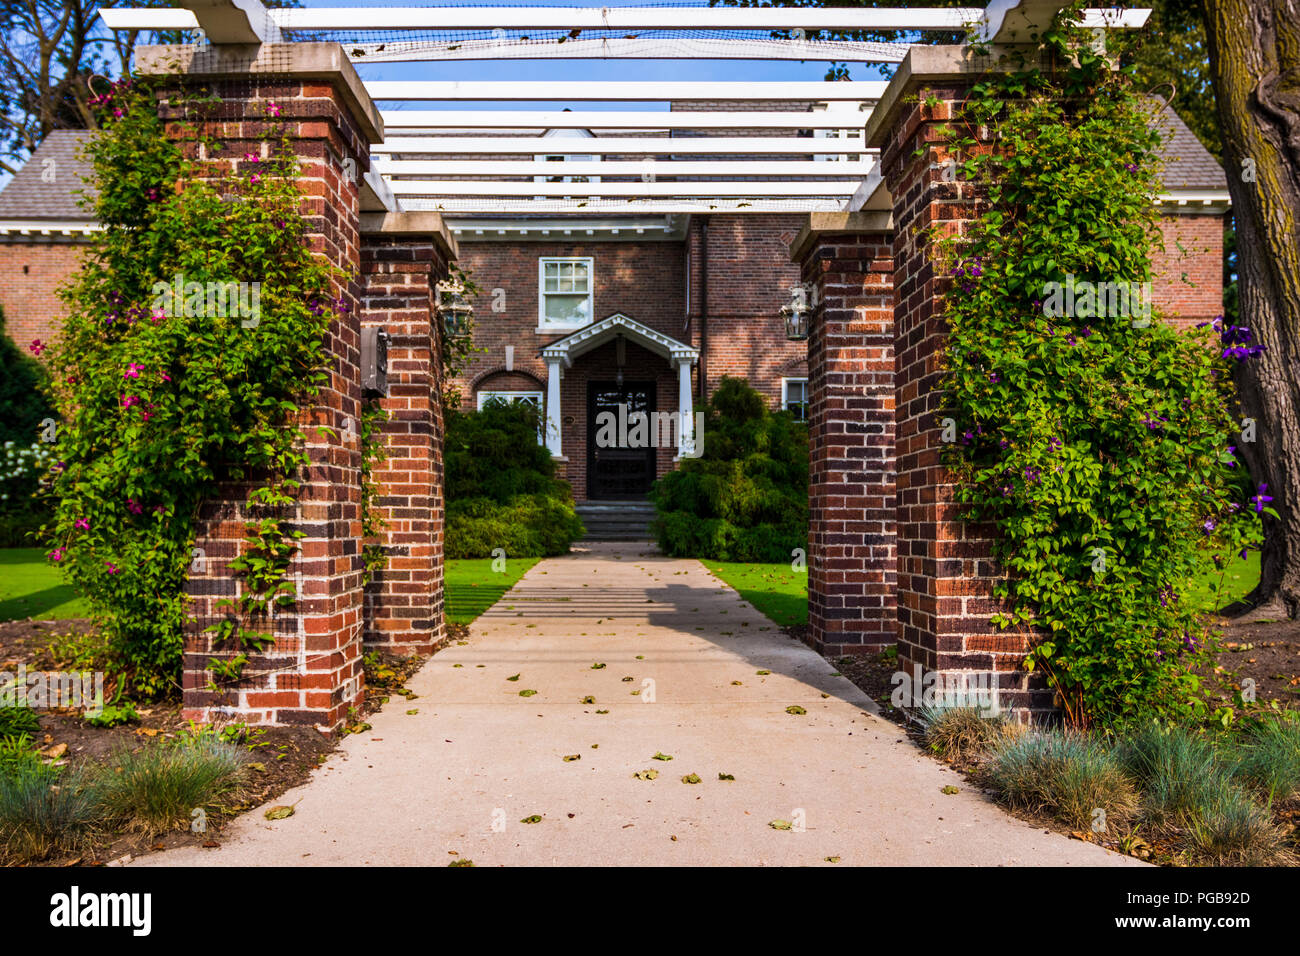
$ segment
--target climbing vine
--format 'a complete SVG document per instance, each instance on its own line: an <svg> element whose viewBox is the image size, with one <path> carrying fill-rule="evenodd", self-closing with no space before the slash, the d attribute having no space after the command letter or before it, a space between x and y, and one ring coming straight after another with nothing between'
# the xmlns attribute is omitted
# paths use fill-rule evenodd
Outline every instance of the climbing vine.
<svg viewBox="0 0 1300 956"><path fill-rule="evenodd" d="M377 401L368 401L363 404L360 425L361 474L360 480L361 498L362 547L364 584L368 584L373 580L375 573L387 566L387 555L382 544L375 540L388 524L374 505L380 489L373 477L374 466L386 460L387 456L382 438L381 425L391 417Z"/></svg>
<svg viewBox="0 0 1300 956"><path fill-rule="evenodd" d="M343 304L331 298L338 273L310 252L297 184L297 165L273 100L255 105L266 133L254 151L201 166L188 158L203 148L209 156L222 156L223 144L202 135L200 120L221 101L200 92L168 89L165 103L181 136L169 139L158 111L158 92L146 82L125 80L93 98L102 131L88 145L95 193L88 201L103 228L81 271L62 292L69 317L49 358L60 421L53 470L54 517L47 527L50 560L62 567L85 595L138 693L154 694L176 684L188 614L185 581L206 568L207 556L194 547L202 503L232 489L246 500L249 518L243 548L231 566L241 580L238 595L219 602L224 617L211 627L217 648L235 653L211 665L214 681L236 680L249 656L270 645L273 614L296 601L288 571L300 534L289 523L306 457L299 413L325 379L323 337Z"/></svg>
<svg viewBox="0 0 1300 956"><path fill-rule="evenodd" d="M1158 138L1150 121L1159 104L1142 95L1114 51L1099 48L1095 32L1067 25L1078 4L1041 37L1040 59L1004 64L1007 70L982 77L943 133L952 157L951 192L976 189L984 204L964 235L931 234L952 283L945 305L950 330L943 371L951 418L947 460L956 473L958 501L966 519L996 524L995 557L1007 575L995 591L1005 610L992 621L1030 637L1026 667L1043 672L1071 724L1113 726L1150 715L1185 719L1208 713L1203 679L1213 638L1186 589L1211 566L1245 558L1259 540L1261 515L1272 515L1266 487L1251 487L1233 451L1240 440L1230 366L1256 353L1248 330L1216 321L1213 329L1177 330L1150 306L1151 256L1160 232L1151 197L1159 192Z"/></svg>

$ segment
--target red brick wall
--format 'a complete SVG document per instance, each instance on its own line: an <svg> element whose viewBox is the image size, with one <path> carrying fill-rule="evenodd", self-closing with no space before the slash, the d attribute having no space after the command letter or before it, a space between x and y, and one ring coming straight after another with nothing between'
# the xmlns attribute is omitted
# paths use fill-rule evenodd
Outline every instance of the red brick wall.
<svg viewBox="0 0 1300 956"><path fill-rule="evenodd" d="M388 397L376 400L389 415L381 430L386 459L373 465L372 479L378 487L374 505L384 523L375 543L383 548L388 562L365 588L364 640L367 647L403 654L431 652L443 636L443 502L441 382L439 351L441 325L432 321L435 283L447 274L447 265L431 237L415 235L374 235L364 237L361 252L362 282L362 327L380 327L389 332Z"/></svg>
<svg viewBox="0 0 1300 956"><path fill-rule="evenodd" d="M708 283L707 349L705 363L708 390L710 395L723 375L745 378L766 396L774 409L781 403L781 377L807 377L807 343L787 340L780 308L791 301L791 288L800 281L799 267L790 261L789 245L807 219L801 215L732 215L708 216L707 233ZM692 321L698 335L702 277L699 252L703 245L695 225L692 235Z"/></svg>
<svg viewBox="0 0 1300 956"><path fill-rule="evenodd" d="M995 632L988 619L996 608L991 594L999 572L990 560L993 528L960 521L954 501L953 475L941 464L943 393L937 388L946 337L942 298L949 281L938 269L924 232L936 225L947 234L959 233L963 222L974 218L979 197L973 183L943 181L941 165L946 157L942 128L964 89L928 87L926 102L903 106L881 154L881 169L894 200L895 323L899 668L919 681L924 673L937 672L944 680L997 678L1002 705L1024 712L1050 709L1051 695L1019 667L1028 644L1020 635Z"/></svg>
<svg viewBox="0 0 1300 956"><path fill-rule="evenodd" d="M208 173L227 173L246 166L244 153L261 151L266 102L275 101L301 164L299 180L312 249L344 272L334 289L343 310L325 335L328 377L315 402L301 417L308 458L291 525L303 533L291 572L297 584L297 602L274 621L275 643L262 654L252 655L240 680L211 689L208 660L233 656L236 649L215 645L206 627L225 614L214 598L236 594L238 583L227 564L240 549L248 511L242 489L234 488L204 509L197 544L209 556L204 570L193 575L189 589L196 620L185 642L184 713L197 721L233 714L249 722L313 724L329 732L339 727L364 696L361 650L363 587L360 541L359 430L356 425L360 408L358 276L360 269L359 196L356 179L343 175L344 157L352 157L361 171L368 165L368 147L342 98L329 82L252 76L210 84L222 101L197 122L224 145L203 155ZM170 135L182 136L179 107L161 106Z"/></svg>
<svg viewBox="0 0 1300 956"><path fill-rule="evenodd" d="M814 307L808 344L810 370L810 518L808 560L809 644L828 657L879 651L897 641L897 589L893 287L892 245L889 234L824 235L808 250L801 269Z"/></svg>
<svg viewBox="0 0 1300 956"><path fill-rule="evenodd" d="M1152 256L1154 305L1168 316L1173 323L1184 328L1212 320L1223 313L1223 239L1224 217L1220 214L1167 213L1161 217L1163 249L1158 249Z"/></svg>
<svg viewBox="0 0 1300 956"><path fill-rule="evenodd" d="M85 242L65 241L35 242L0 242L0 304L4 308L6 332L23 350L36 338L48 343L56 338L64 315L64 307L56 293L57 288L76 271L88 246Z"/></svg>

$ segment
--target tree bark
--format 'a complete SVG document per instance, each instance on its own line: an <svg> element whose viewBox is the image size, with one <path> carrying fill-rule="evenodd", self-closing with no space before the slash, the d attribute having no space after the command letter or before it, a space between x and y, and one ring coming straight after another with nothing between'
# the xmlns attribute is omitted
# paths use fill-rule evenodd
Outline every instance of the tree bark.
<svg viewBox="0 0 1300 956"><path fill-rule="evenodd" d="M1236 376L1244 416L1256 419L1256 442L1237 442L1238 451L1258 483L1266 483L1281 521L1265 516L1261 584L1247 600L1258 608L1293 618L1300 612L1300 441L1300 0L1204 0L1209 56L1224 144L1224 161L1237 229L1241 319L1266 351L1241 362Z"/></svg>

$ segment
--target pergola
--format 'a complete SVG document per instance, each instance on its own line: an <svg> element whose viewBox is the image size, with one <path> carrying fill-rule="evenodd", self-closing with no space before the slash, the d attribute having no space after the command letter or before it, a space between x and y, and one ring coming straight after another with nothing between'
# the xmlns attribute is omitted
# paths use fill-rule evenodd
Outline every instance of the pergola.
<svg viewBox="0 0 1300 956"><path fill-rule="evenodd" d="M814 82L491 81L482 61L513 59L652 59L816 60L875 64L901 61L908 44L857 40L865 32L975 31L994 42L1027 32L1054 14L1058 4L1039 0L995 0L986 8L870 8L653 6L597 7L458 6L267 9L257 0L188 0L178 9L105 8L100 17L114 31L190 30L199 44L247 44L327 39L340 42L354 65L408 61L465 61L465 81L365 81L366 92L381 106L382 141L373 145L367 204L372 211L436 211L445 214L454 233L467 237L503 230L563 235L582 217L581 233L609 238L632 233L648 238L678 235L685 215L696 213L835 212L884 207L874 153L865 146L862 129L887 84L877 81ZM1085 11L1085 24L1100 28L1134 28L1146 22L1148 10L1100 9ZM482 109L482 103L509 103L513 109Z"/></svg>

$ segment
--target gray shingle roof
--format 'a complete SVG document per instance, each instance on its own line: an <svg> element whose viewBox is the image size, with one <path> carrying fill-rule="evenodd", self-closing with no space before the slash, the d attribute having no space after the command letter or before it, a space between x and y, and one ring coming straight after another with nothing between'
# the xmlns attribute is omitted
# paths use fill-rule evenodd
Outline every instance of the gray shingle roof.
<svg viewBox="0 0 1300 956"><path fill-rule="evenodd" d="M87 187L83 179L90 171L90 165L78 156L79 150L92 134L88 131L57 130L49 133L27 162L14 176L0 193L0 218L12 219L63 220L89 220L93 216L78 204L78 193ZM41 176L48 169L53 175Z"/></svg>
<svg viewBox="0 0 1300 956"><path fill-rule="evenodd" d="M77 193L85 188L84 177L90 173L89 164L78 157L79 149L93 134L88 131L55 131L50 133L27 162L0 193L0 219L87 220L91 216L78 204ZM1189 189L1226 189L1226 178L1222 169L1193 133L1172 109L1166 109L1155 121L1165 137L1160 150L1165 167L1162 179L1166 190ZM44 182L42 176L49 159L54 161L54 182Z"/></svg>
<svg viewBox="0 0 1300 956"><path fill-rule="evenodd" d="M1154 123L1164 137L1159 151L1165 165L1161 178L1166 190L1190 189L1223 190L1227 188L1226 176L1223 170L1197 137L1171 107L1160 114Z"/></svg>

